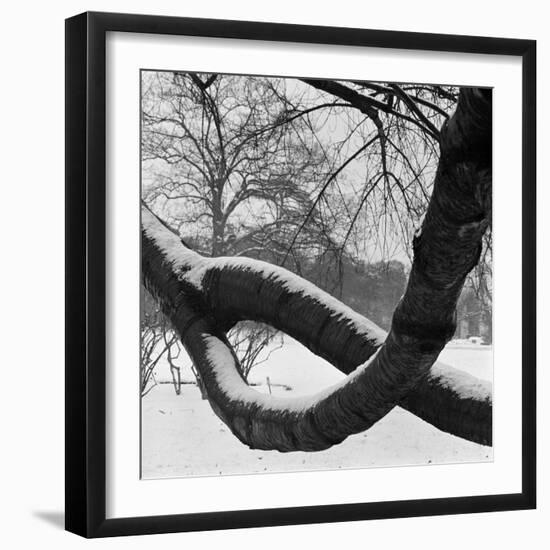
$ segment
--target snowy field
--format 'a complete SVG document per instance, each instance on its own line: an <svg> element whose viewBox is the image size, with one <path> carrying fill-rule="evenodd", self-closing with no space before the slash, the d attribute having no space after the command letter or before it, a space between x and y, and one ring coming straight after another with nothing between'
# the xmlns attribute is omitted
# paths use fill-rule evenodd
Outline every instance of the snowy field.
<svg viewBox="0 0 550 550"><path fill-rule="evenodd" d="M201 399L199 389L193 384L182 385L181 395L177 396L171 384L160 384L142 399L142 477L146 479L171 477L220 475L330 469L376 467L440 463L492 461L492 448L472 443L442 432L401 408L397 407L368 431L350 437L340 444L325 451L310 453L301 452L285 453L251 450L236 439L229 430L213 413L207 401ZM344 376L326 362L311 353L292 339L285 337L284 347L273 352L267 362L253 369L250 380L259 392L269 392L266 381L269 376L272 393L293 396L310 394L340 381ZM445 363L487 380L492 380L492 348L488 346L449 343L439 358ZM169 366L160 364L156 370L157 380L170 380ZM182 380L192 381L193 377L183 360L182 365ZM291 386L290 391L280 385Z"/></svg>

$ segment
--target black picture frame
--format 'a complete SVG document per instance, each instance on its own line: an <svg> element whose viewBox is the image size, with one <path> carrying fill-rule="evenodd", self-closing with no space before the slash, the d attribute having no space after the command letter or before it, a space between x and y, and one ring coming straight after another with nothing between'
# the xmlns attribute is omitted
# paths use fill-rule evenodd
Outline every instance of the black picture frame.
<svg viewBox="0 0 550 550"><path fill-rule="evenodd" d="M535 200L536 152L536 41L525 40L280 24L107 13L84 13L66 20L66 530L87 537L98 537L329 522L527 509L536 506L536 393L535 389L536 335L536 215ZM105 147L106 35L109 31L340 45L518 56L522 61L523 118L522 125L522 347L522 489L520 493L450 498L316 506L106 519L106 440L106 374L105 369L106 339L106 156Z"/></svg>

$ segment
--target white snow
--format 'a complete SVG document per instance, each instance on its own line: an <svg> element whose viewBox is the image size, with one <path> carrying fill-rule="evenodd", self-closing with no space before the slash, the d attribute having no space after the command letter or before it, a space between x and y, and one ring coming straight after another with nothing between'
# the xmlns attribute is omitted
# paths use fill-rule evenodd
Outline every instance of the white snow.
<svg viewBox="0 0 550 550"><path fill-rule="evenodd" d="M312 392L310 387L306 395L299 397L295 395L283 397L265 394L246 384L238 373L233 356L227 346L219 338L208 335L202 335L206 342L208 359L213 369L218 385L231 399L255 404L265 409L276 410L289 410L300 412L310 408L336 390L348 383L352 379L365 370L376 354L375 354L366 362L349 375L326 387L323 387L320 391ZM299 369L300 364L294 368Z"/></svg>
<svg viewBox="0 0 550 550"><path fill-rule="evenodd" d="M182 395L176 396L171 384L161 384L153 389L142 401L142 476L148 478L292 471L447 463L492 461L492 448L475 444L442 432L408 412L398 407L366 432L352 436L339 445L317 453L264 451L251 450L236 439L212 411L207 401L202 400L196 385L182 385ZM252 370L251 382L262 384L249 390L269 393L266 379L269 375L273 397L289 397L298 398L321 392L345 379L343 374L290 338L285 337L285 344L282 349L274 351L268 361ZM487 346L456 346L449 344L439 358L445 363L464 370L487 380L492 379L492 348ZM182 379L193 380L187 359L182 352ZM170 380L168 365L158 365L157 376L159 380ZM214 345L212 352L218 360L228 357ZM286 391L279 384L292 386L292 391Z"/></svg>
<svg viewBox="0 0 550 550"><path fill-rule="evenodd" d="M146 208L142 207L141 217L142 216L141 223L147 237L154 241L161 252L174 269L183 268L188 268L192 265L200 269L208 259L201 256L183 245L181 241L176 234L169 230Z"/></svg>
<svg viewBox="0 0 550 550"><path fill-rule="evenodd" d="M481 400L492 394L492 386L491 382L479 378L465 377L464 372L458 369L452 369L446 368L442 365L435 365L432 368L431 372L437 375L440 372L446 375L441 379L442 386L452 388L452 390L462 398L480 399Z"/></svg>
<svg viewBox="0 0 550 550"><path fill-rule="evenodd" d="M380 342L384 341L386 335L385 331L372 322L315 285L284 268L259 260L243 257L219 257L206 259L199 265L195 266L185 275L185 279L197 287L201 289L202 280L209 269L215 268L222 269L232 268L246 270L256 274L260 277L280 282L289 292L313 299L331 309L335 318L340 319L346 319L349 326L353 328L358 334L367 334L372 339L377 338Z"/></svg>

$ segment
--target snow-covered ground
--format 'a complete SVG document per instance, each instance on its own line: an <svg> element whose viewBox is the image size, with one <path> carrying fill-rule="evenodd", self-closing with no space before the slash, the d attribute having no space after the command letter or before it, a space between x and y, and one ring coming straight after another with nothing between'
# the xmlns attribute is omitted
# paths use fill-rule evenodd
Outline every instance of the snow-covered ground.
<svg viewBox="0 0 550 550"><path fill-rule="evenodd" d="M213 413L207 401L202 400L198 388L190 384L182 385L181 395L177 396L171 384L160 384L142 399L142 478L151 478L312 470L375 467L437 463L492 461L492 448L475 444L442 432L401 408L397 407L368 431L350 437L342 443L325 451L310 453L299 452L285 453L251 450L236 439L229 430ZM343 375L326 362L311 353L297 342L285 337L284 347L272 353L268 361L253 370L250 378L259 392L269 392L266 381L269 376L272 392L291 396L306 395L327 387L342 379ZM450 343L439 357L443 362L466 371L480 378L492 380L492 348L488 346ZM160 364L157 369L157 380L170 380L168 366ZM191 381L193 377L190 370L182 368L182 379ZM291 386L290 391L279 385Z"/></svg>

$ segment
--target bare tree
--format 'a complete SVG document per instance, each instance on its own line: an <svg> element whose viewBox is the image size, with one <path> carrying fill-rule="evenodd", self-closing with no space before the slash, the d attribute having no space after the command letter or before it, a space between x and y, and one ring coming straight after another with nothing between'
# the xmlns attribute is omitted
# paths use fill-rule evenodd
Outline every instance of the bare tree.
<svg viewBox="0 0 550 550"><path fill-rule="evenodd" d="M147 395L156 384L155 370L164 356L168 354L170 365L172 365L172 346L179 347L177 335L171 330L168 322L157 304L152 300L146 291L142 289L141 301L143 305L141 319L141 329L140 384L141 396Z"/></svg>
<svg viewBox="0 0 550 550"><path fill-rule="evenodd" d="M283 343L281 334L270 326L261 323L241 322L229 331L228 338L240 362L240 370L244 378L247 382L252 368L266 362L270 357L273 352L282 347Z"/></svg>
<svg viewBox="0 0 550 550"><path fill-rule="evenodd" d="M243 241L250 245L260 236L264 239L278 230L302 220L304 209L309 207L307 188L317 180L323 165L318 148L301 139L306 126L288 125L286 108L267 79L226 76L153 72L144 78L142 143L145 181L144 201L154 210L164 215L165 221L196 243L197 247L210 256L219 256L231 252ZM191 229L195 235L186 233Z"/></svg>
<svg viewBox="0 0 550 550"><path fill-rule="evenodd" d="M156 296L201 375L212 408L240 440L254 448L286 450L321 450L341 441L349 435L369 428L398 404L445 431L488 445L491 441L491 387L473 377L436 363L439 353L456 330L455 307L468 274L480 260L483 236L491 220L491 155L492 101L490 89L461 89L455 113L434 136L441 147L431 196L421 227L413 242L414 259L405 293L394 313L391 330L387 333L308 282L279 267L248 258L206 258L187 248L144 204L142 211L142 268L146 287ZM259 320L286 332L344 372L351 373L342 384L308 400L284 399L259 395L247 385L238 368L238 361L225 333L240 320ZM376 123L372 99L359 106ZM383 167L382 180L390 181L389 171ZM417 124L430 128L416 112ZM379 132L378 141L385 143ZM376 104L377 115L382 107Z"/></svg>
<svg viewBox="0 0 550 550"><path fill-rule="evenodd" d="M311 206L308 188L318 181L323 162L318 145L303 140L307 122L289 124L288 106L280 101L281 91L274 88L270 80L227 76L152 72L144 77L142 150L146 188L144 195L145 202L199 250L211 256L227 254L251 256L277 262L286 254L291 233L303 220ZM235 331L230 337L239 356L245 377L263 352L273 339L274 331L265 327L252 328L250 322L246 329L248 336L247 344L237 344ZM295 248L310 249L311 242L317 245L330 240L323 221L314 213ZM299 253L295 250L291 253L295 259Z"/></svg>

